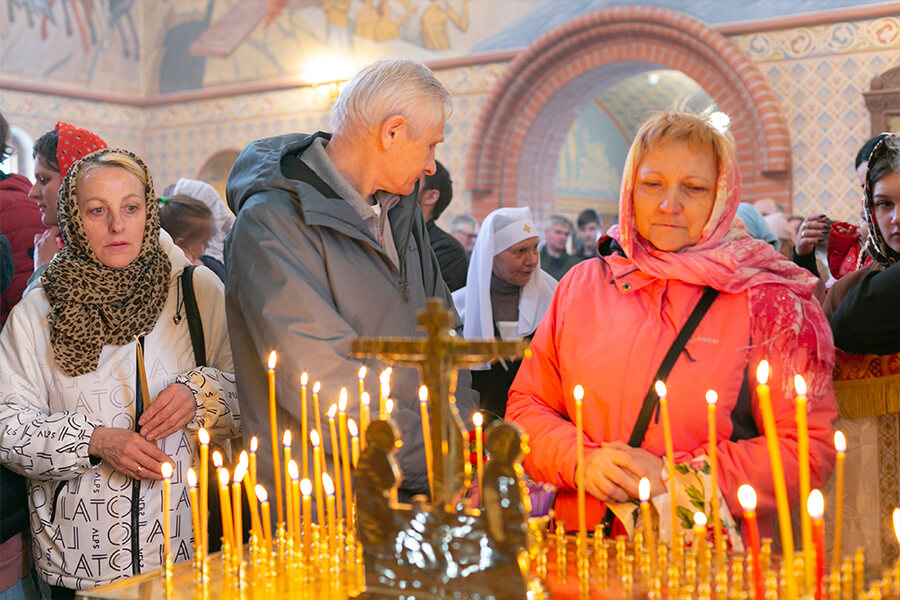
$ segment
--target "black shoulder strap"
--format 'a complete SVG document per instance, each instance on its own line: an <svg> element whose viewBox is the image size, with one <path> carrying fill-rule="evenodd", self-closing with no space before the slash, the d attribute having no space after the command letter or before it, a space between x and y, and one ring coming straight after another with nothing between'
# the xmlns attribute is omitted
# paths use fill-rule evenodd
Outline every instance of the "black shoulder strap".
<svg viewBox="0 0 900 600"><path fill-rule="evenodd" d="M195 359L197 366L207 366L203 326L196 299L193 286L192 276L195 267L192 264L184 269L181 275L181 283L184 300L184 305L186 313Z"/></svg>
<svg viewBox="0 0 900 600"><path fill-rule="evenodd" d="M657 380L665 382L678 358L692 335L719 293L719 291L707 286L703 294L679 333L669 349L656 374L651 381L635 426L629 439L628 444L633 447L639 447L642 443L652 415L658 401L654 386Z"/></svg>

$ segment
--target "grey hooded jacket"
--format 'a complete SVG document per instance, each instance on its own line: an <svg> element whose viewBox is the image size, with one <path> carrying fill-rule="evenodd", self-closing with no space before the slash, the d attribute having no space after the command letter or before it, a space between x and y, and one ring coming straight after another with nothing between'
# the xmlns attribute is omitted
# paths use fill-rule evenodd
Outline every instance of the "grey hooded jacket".
<svg viewBox="0 0 900 600"><path fill-rule="evenodd" d="M362 363L349 358L350 341L356 337L421 336L417 328L417 312L424 309L427 297L441 297L450 308L452 301L427 237L424 219L413 195L402 198L387 214L401 264L399 271L356 211L298 159L316 137L329 135L318 133L313 135L291 134L255 141L243 151L229 175L226 196L237 218L225 244L227 273L226 304L239 396L248 400L242 404L245 443L252 434L259 438L259 479L272 491L273 476L265 362L271 350L277 350L276 383L279 433L290 427L294 437L293 452L300 464L301 400L299 379L302 372L309 373L309 387L321 380L320 405L323 442L329 468L331 449L326 413L344 385L349 391L348 417L359 423L357 372ZM397 456L403 474L402 493L428 493L422 430L417 396L418 376L414 369L394 369L392 378L393 418L404 439ZM377 415L378 375L385 365L369 359L366 387L373 398L373 415ZM470 390L460 390L456 400L462 417L469 421L478 396ZM307 406L310 430L315 426L311 389Z"/></svg>

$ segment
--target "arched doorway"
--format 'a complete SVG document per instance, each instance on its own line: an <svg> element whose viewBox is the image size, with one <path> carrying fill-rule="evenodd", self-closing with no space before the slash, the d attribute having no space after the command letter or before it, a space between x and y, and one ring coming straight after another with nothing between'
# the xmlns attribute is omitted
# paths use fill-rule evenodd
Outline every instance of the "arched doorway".
<svg viewBox="0 0 900 600"><path fill-rule="evenodd" d="M764 76L733 42L696 19L671 10L641 6L629 6L604 9L578 17L545 34L514 59L482 111L468 158L468 185L472 193L472 213L481 218L497 206L530 206L540 225L552 214L558 157L566 135L581 110L606 88L628 77L663 67L681 71L696 81L731 119L731 130L735 138L743 182L743 198L750 201L769 195L789 207L791 201L791 161L788 128L776 98Z"/></svg>

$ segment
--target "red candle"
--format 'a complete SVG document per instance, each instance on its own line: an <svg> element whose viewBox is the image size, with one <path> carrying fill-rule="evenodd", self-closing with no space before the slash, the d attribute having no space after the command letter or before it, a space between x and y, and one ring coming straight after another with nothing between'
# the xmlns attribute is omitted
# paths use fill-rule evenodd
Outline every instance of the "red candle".
<svg viewBox="0 0 900 600"><path fill-rule="evenodd" d="M815 596L816 600L822 600L823 594L823 585L825 554L824 529L824 521L823 517L824 509L824 499L822 493L818 490L813 490L809 495L807 503L807 510L811 520L812 537L815 550Z"/></svg>
<svg viewBox="0 0 900 600"><path fill-rule="evenodd" d="M760 552L760 540L756 512L757 497L752 487L746 484L740 486L738 490L738 498L743 510L743 515L746 528L754 582L754 600L763 600L764 596L759 556Z"/></svg>

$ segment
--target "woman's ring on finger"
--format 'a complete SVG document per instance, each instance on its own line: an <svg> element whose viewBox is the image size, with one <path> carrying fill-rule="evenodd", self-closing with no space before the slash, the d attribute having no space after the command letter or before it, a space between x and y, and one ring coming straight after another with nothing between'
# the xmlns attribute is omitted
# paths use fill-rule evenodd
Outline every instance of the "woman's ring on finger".
<svg viewBox="0 0 900 600"><path fill-rule="evenodd" d="M136 469L136 473L138 474L142 471L142 467L140 466L139 465Z"/></svg>

